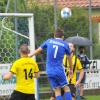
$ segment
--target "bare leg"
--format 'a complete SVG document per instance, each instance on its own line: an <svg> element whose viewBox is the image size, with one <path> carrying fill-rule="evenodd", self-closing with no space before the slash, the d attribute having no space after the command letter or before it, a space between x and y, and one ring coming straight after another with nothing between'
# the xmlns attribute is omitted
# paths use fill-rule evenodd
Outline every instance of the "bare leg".
<svg viewBox="0 0 100 100"><path fill-rule="evenodd" d="M75 97L72 97L72 100L75 100Z"/></svg>
<svg viewBox="0 0 100 100"><path fill-rule="evenodd" d="M50 100L56 100L55 97L51 97Z"/></svg>
<svg viewBox="0 0 100 100"><path fill-rule="evenodd" d="M62 100L61 92L61 88L57 87L54 91L55 91L56 100Z"/></svg>
<svg viewBox="0 0 100 100"><path fill-rule="evenodd" d="M70 90L68 86L64 86L63 90L64 88L64 92L65 100L72 100L72 98Z"/></svg>
<svg viewBox="0 0 100 100"><path fill-rule="evenodd" d="M63 90L64 88L64 92L70 92L70 90L68 86L64 86Z"/></svg>
<svg viewBox="0 0 100 100"><path fill-rule="evenodd" d="M54 91L55 91L55 96L57 96L61 95L61 88L57 87Z"/></svg>
<svg viewBox="0 0 100 100"><path fill-rule="evenodd" d="M82 83L80 85L80 96L83 96L84 94L84 87Z"/></svg>

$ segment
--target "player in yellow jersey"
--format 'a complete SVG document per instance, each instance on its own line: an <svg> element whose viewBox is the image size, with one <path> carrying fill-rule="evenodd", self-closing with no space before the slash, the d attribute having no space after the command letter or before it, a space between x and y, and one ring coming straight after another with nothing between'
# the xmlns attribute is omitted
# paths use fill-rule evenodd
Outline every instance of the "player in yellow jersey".
<svg viewBox="0 0 100 100"><path fill-rule="evenodd" d="M68 63L66 55L64 56L63 63L64 64L67 77L69 83L68 86L70 87L72 98L72 100L75 100L76 94L76 88L80 83L83 77L84 73L84 71L80 61L74 53L75 52L75 48L74 44L70 43L69 42L69 47L71 51L72 60L73 72L73 76L71 79L68 73L69 67L69 63ZM80 73L79 76L79 78L80 79L76 80L76 76L78 69ZM50 99L51 100L55 100L54 92L52 96ZM62 90L62 94L63 96L63 92Z"/></svg>
<svg viewBox="0 0 100 100"><path fill-rule="evenodd" d="M3 78L4 80L8 80L11 79L14 74L16 75L16 87L13 93L12 94L10 99L8 100L35 100L35 94L34 96L35 92L34 80L34 76L36 79L39 75L39 69L37 63L33 59L28 57L29 50L27 45L26 44L22 44L24 45L21 45L19 50L21 58L15 61L12 66L9 72L4 75Z"/></svg>
<svg viewBox="0 0 100 100"><path fill-rule="evenodd" d="M69 46L72 53L71 56L72 54L72 61L73 65L72 63L73 67L73 75L72 80L69 76L68 71L69 67L69 63L68 63L66 55L64 57L63 63L65 67L67 75L68 81L69 81L69 85L73 99L74 100L75 100L76 94L76 87L79 86L80 83L83 77L84 73L84 71L80 61L76 55L74 54L75 50L75 48L74 44L70 43L69 42ZM77 75L77 71L79 71L80 72L79 77L78 81L76 75Z"/></svg>

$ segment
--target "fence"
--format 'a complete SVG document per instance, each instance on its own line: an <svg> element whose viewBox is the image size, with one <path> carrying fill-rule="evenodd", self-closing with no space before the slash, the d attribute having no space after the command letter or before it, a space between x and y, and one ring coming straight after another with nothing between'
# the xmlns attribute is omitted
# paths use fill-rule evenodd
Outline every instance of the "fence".
<svg viewBox="0 0 100 100"><path fill-rule="evenodd" d="M88 90L88 94L91 94L91 90L95 90L94 93L95 94L97 94L97 91L100 90L100 77L99 79L100 74L99 63L100 65L100 60L93 60L91 64L92 65L88 65L88 69L86 71L86 81L84 85L84 89L86 90L86 94ZM6 81L6 82L2 80L2 76L1 78L2 73L5 73L9 68L10 64L0 64L0 93L1 97L0 95L0 100L8 100L9 97L14 88L15 82L15 77L13 77L13 79L9 81ZM47 77L45 73L45 63L39 63L39 66L42 74L41 75L39 79L38 78L38 83L39 89L38 87L39 95L40 100L48 100L46 99L50 98L51 90L50 85L48 81ZM98 95L100 93L99 91ZM93 95L93 92L92 93Z"/></svg>

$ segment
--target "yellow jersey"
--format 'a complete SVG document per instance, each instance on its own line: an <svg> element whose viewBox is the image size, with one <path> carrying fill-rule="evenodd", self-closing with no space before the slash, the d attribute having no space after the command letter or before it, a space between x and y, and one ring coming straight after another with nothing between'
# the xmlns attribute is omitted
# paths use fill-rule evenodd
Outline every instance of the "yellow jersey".
<svg viewBox="0 0 100 100"><path fill-rule="evenodd" d="M75 55L73 55L73 57L72 57L72 67L74 68L75 60L76 59L76 66L75 66L75 69L73 73L73 76L71 80L71 84L75 84L76 83L76 75L78 70L81 70L82 69L82 66L80 60L78 58L77 59ZM66 75L67 75L67 78L69 83L70 82L70 77L69 77L68 70L69 70L69 64L67 59L67 56L66 55L64 55L63 64L64 64L64 66L66 66ZM67 61L67 63L66 62ZM66 65L66 64L68 64Z"/></svg>
<svg viewBox="0 0 100 100"><path fill-rule="evenodd" d="M23 57L19 59L14 62L10 70L12 73L16 74L16 85L15 90L23 93L30 94L34 94L35 92L34 77L33 76L35 72L39 72L39 69L37 63L31 58L27 57Z"/></svg>

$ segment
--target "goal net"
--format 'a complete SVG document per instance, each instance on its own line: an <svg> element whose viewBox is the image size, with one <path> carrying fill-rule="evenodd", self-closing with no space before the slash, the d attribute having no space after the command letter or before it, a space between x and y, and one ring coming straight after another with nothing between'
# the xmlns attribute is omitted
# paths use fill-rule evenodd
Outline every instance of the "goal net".
<svg viewBox="0 0 100 100"><path fill-rule="evenodd" d="M32 13L0 13L0 27L1 25L0 30L0 94L1 96L10 95L14 88L15 82L15 78L11 79L13 80L7 81L3 81L2 76L2 74L8 71L12 62L16 60L19 56L18 51L18 47L23 43L27 43L29 45L30 49L30 51L34 51L35 47L35 43L34 30L34 20L33 16L34 17ZM36 99L38 100L37 97L38 99L37 86L37 81L35 78L36 87L35 85L36 89ZM16 22L17 20L17 24ZM16 27L17 25L17 29Z"/></svg>

